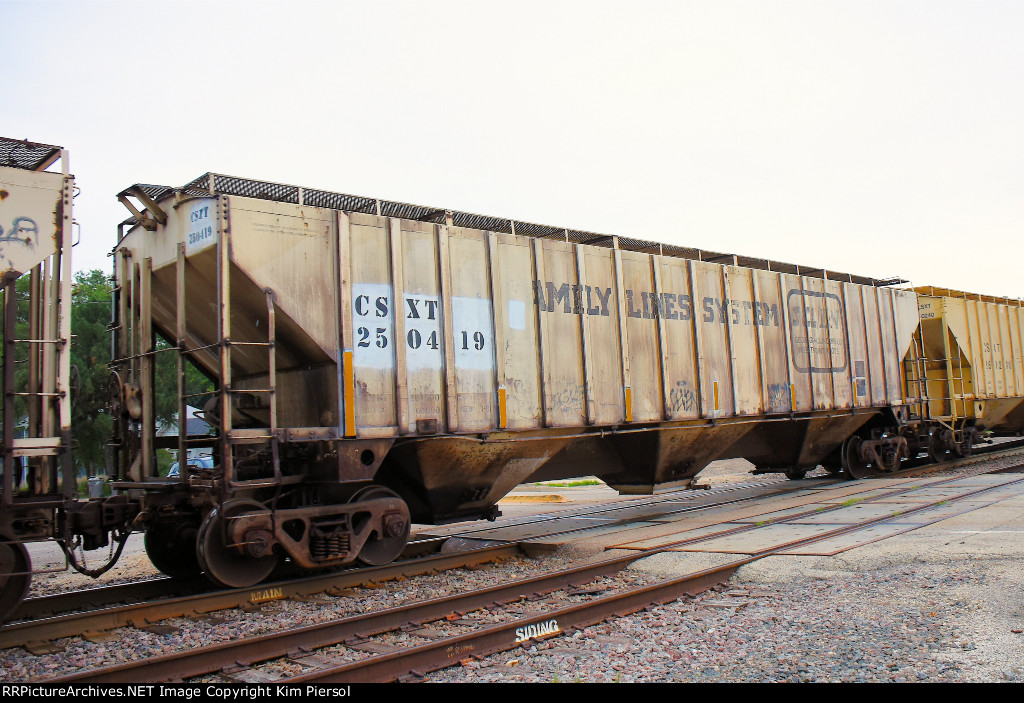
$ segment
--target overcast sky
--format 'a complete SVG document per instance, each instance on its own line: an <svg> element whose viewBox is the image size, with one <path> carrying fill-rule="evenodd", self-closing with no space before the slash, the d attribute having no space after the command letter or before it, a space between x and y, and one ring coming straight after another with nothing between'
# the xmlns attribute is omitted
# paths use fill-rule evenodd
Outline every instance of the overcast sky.
<svg viewBox="0 0 1024 703"><path fill-rule="evenodd" d="M1024 79L1024 2L727 2L556 2L299 2L106 3L0 2L4 103L0 135L66 146L81 192L74 214L83 227L75 269L108 268L117 225L127 214L114 195L137 182L179 186L209 171L773 259L878 277L901 276L918 285L935 285L1024 298Z"/></svg>

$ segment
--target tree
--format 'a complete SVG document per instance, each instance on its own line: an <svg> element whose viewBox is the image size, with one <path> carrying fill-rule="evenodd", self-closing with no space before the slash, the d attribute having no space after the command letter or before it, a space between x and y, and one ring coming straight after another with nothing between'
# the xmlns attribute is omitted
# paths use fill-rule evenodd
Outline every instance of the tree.
<svg viewBox="0 0 1024 703"><path fill-rule="evenodd" d="M72 333L71 352L72 376L78 380L73 386L71 428L74 448L73 455L76 464L87 469L90 474L104 466L106 445L112 434L112 419L109 414L110 334L107 329L110 319L111 285L107 276L99 270L76 273L72 296Z"/></svg>
<svg viewBox="0 0 1024 703"><path fill-rule="evenodd" d="M92 470L103 465L106 445L111 436L113 421L109 413L110 337L107 327L110 320L110 306L112 287L108 277L99 270L77 273L72 301L72 364L78 368L78 393L73 397L72 432L76 447L74 458L79 465ZM176 354L171 350L155 355L154 386L154 414L157 427L175 421L178 411ZM185 365L186 395L212 391L212 383L190 364ZM158 336L156 342L158 352L174 346ZM202 406L202 398L192 398L189 404Z"/></svg>
<svg viewBox="0 0 1024 703"><path fill-rule="evenodd" d="M72 455L76 465L92 475L105 467L107 444L112 436L113 420L110 414L111 337L108 328L111 316L112 285L108 276L99 270L76 273L72 287L71 320L72 411L71 415ZM154 412L157 425L169 423L175 419L178 411L176 354L172 351L156 354ZM16 283L18 306L16 339L29 338L28 320L30 276L20 277ZM189 363L185 373L187 394L212 392L212 383ZM14 388L23 392L28 386L28 363L17 363ZM15 423L23 423L27 413L25 396L17 396L15 400ZM14 357L20 361L28 361L28 344L20 343L15 346ZM158 337L156 349L167 349L173 345ZM192 406L202 406L203 398L194 398L189 401Z"/></svg>

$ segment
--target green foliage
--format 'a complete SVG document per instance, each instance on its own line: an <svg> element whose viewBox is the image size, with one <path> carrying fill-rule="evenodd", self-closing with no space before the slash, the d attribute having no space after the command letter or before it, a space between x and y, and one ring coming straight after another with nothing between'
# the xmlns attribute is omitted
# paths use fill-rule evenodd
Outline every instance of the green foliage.
<svg viewBox="0 0 1024 703"><path fill-rule="evenodd" d="M169 450L163 449L157 449L156 452L157 468L159 476L166 477L168 474L171 466L174 462L176 460L174 455Z"/></svg>
<svg viewBox="0 0 1024 703"><path fill-rule="evenodd" d="M172 351L160 352L173 346L158 336L156 343L155 385L156 393L154 407L157 426L175 421L178 411L177 378L178 374L176 353ZM202 409L208 397L212 397L213 385L193 364L186 363L184 367L185 371L185 395L210 393L210 396L188 398L188 405Z"/></svg>
<svg viewBox="0 0 1024 703"><path fill-rule="evenodd" d="M108 382L110 373L107 367L110 360L110 337L107 328L110 318L111 285L106 275L98 270L76 273L72 298L72 333L71 354L73 394L71 423L75 463L92 473L104 466L105 447L112 433L112 420L109 414Z"/></svg>
<svg viewBox="0 0 1024 703"><path fill-rule="evenodd" d="M75 448L74 457L77 465L92 471L103 468L105 448L113 430L113 421L109 414L110 336L108 330L112 286L107 276L99 270L76 273L72 302L72 365L77 368L77 392L72 399L72 434ZM156 354L154 411L157 425L173 422L178 410L176 353L170 351ZM200 393L212 390L212 384L192 366L186 364L186 393ZM174 459L168 451L157 451L157 464L161 475L165 475ZM158 336L156 350L167 349L172 346ZM191 399L191 405L202 404L202 399Z"/></svg>
<svg viewBox="0 0 1024 703"><path fill-rule="evenodd" d="M71 426L74 461L79 468L91 473L100 473L105 466L106 446L112 434L113 420L109 413L109 370L111 343L108 328L111 312L112 285L107 275L97 270L76 273L72 287L71 320L72 335L70 348L72 405ZM172 421L178 412L176 353L170 351L156 356L155 383L155 415L158 426ZM18 340L30 338L29 316L30 276L24 275L16 281L18 309L15 335ZM15 375L15 390L21 392L28 388L30 344L18 342L13 350L13 356L17 361ZM212 383L191 365L186 365L186 393L202 393L212 391ZM15 401L15 423L22 426L29 410L25 396L16 396ZM157 459L161 474L165 475L174 458L167 452L158 452ZM172 346L158 337L157 350ZM195 397L189 404L201 407L204 399Z"/></svg>

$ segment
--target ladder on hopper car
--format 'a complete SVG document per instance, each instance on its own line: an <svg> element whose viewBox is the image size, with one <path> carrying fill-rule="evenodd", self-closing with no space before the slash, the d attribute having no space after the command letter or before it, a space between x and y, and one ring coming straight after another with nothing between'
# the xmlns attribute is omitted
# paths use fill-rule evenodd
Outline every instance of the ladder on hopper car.
<svg viewBox="0 0 1024 703"><path fill-rule="evenodd" d="M280 486L282 482L280 463L277 407L275 295L268 287L265 291L267 307L267 342L239 342L230 340L227 326L228 310L223 311L222 322L220 412L220 427L222 454L221 458L226 486L230 488L248 488ZM231 386L231 348L241 346L266 348L268 355L268 380L266 388L255 388L237 389ZM265 477L243 480L234 475L234 446L244 444L263 443L269 441L273 467L273 478ZM269 428L232 429L233 396L246 395L268 396Z"/></svg>
<svg viewBox="0 0 1024 703"><path fill-rule="evenodd" d="M943 329L943 358L928 358L920 328L914 332L912 342L915 354L904 361L908 394L917 399L920 419L933 421L951 431L957 443L962 442L966 407L961 413L959 406L966 404L966 387L962 369L963 362L958 351L954 360L947 329ZM937 396L929 392L929 385L941 384L942 390ZM942 407L939 412L932 412L932 402L941 401Z"/></svg>

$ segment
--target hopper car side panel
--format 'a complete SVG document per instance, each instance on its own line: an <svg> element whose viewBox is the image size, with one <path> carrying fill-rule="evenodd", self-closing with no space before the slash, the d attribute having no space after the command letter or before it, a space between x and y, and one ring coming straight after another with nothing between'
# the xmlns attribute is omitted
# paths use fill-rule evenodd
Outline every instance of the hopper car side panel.
<svg viewBox="0 0 1024 703"><path fill-rule="evenodd" d="M164 228L125 239L135 261L149 258L159 280L173 281L160 265L173 266L173 238L186 241L186 263L197 279L189 286L186 337L202 348L217 341L209 309L215 288L214 244L225 233L217 232L203 245L193 245L195 212L217 204L228 214L230 271L239 281L228 287L233 303L250 313L232 318L232 339L251 345L266 337L259 327L263 291L272 289L281 330L276 356L282 379L323 366L324 399L304 409L301 395L290 399L283 383L278 398L281 426L334 426L338 435L370 439L412 435L734 418L897 405L903 403L897 330L911 324L893 304L913 294L794 275L398 219L232 197L198 200ZM232 350L232 379L239 390L265 385L268 364L259 348ZM170 285L153 290L158 328L173 330L174 307ZM208 354L206 365L215 374L218 366Z"/></svg>
<svg viewBox="0 0 1024 703"><path fill-rule="evenodd" d="M435 424L439 431L470 432L741 417L817 410L832 411L903 403L896 326L907 326L893 298L915 305L913 294L796 276L593 247L351 213L347 249L352 262L351 305L356 436L417 435L416 422Z"/></svg>

